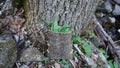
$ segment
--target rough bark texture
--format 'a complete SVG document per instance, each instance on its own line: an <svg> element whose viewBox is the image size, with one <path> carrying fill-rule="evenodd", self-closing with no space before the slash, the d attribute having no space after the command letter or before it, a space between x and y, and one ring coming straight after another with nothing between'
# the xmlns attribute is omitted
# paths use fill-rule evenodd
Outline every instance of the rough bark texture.
<svg viewBox="0 0 120 68"><path fill-rule="evenodd" d="M26 0L26 3L24 5L26 13L25 12L27 18L27 22L25 26L26 26L29 36L32 37L32 40L42 40L46 39L44 37L44 32L46 31L44 22L42 21L45 21L49 23L52 23L54 20L56 16L59 20L59 25L62 25L63 23L67 23L71 26L75 33L76 34L80 34L82 29L83 31L86 27L93 14L93 12L94 12L99 1L100 0ZM43 30L43 31L40 30L44 29Z"/></svg>

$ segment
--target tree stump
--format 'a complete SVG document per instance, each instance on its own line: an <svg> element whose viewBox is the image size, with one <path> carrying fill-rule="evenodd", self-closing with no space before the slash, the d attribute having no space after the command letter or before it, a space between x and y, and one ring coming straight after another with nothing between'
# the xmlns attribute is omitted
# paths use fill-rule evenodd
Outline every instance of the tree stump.
<svg viewBox="0 0 120 68"><path fill-rule="evenodd" d="M70 33L58 33L50 31L48 33L48 57L51 59L71 59L72 57L72 40L71 39L72 35L71 31Z"/></svg>

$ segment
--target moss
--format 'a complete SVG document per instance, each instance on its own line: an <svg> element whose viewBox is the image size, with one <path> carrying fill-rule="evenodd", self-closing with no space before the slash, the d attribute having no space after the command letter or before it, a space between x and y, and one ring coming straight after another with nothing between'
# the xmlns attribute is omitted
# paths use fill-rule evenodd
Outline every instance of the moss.
<svg viewBox="0 0 120 68"><path fill-rule="evenodd" d="M23 5L24 12L24 16L27 17L28 8L28 4L29 5L27 0L24 0Z"/></svg>

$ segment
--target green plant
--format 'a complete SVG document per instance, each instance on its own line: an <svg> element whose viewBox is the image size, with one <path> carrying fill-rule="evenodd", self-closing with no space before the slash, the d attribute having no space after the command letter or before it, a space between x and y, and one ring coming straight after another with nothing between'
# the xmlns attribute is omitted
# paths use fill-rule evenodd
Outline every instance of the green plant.
<svg viewBox="0 0 120 68"><path fill-rule="evenodd" d="M56 32L61 32L66 33L71 32L70 27L68 24L64 24L63 26L59 26L58 24L58 20L56 18L54 22L54 23L48 25L48 27L49 27L51 31Z"/></svg>
<svg viewBox="0 0 120 68"><path fill-rule="evenodd" d="M117 62L116 62L112 60L108 60L108 64L109 64L111 68L118 68L118 66Z"/></svg>
<svg viewBox="0 0 120 68"><path fill-rule="evenodd" d="M84 42L82 46L85 52L85 53L89 58L92 54L92 48L86 41L85 44Z"/></svg>
<svg viewBox="0 0 120 68"><path fill-rule="evenodd" d="M114 68L118 68L118 66L117 62L114 61L113 64L114 64Z"/></svg>
<svg viewBox="0 0 120 68"><path fill-rule="evenodd" d="M118 65L116 61L112 60L107 60L109 65L110 65L110 68L118 68ZM110 58L109 57L109 56L105 51L104 49L100 48L99 50L102 52L106 59Z"/></svg>
<svg viewBox="0 0 120 68"><path fill-rule="evenodd" d="M77 51L74 50L72 56L78 56Z"/></svg>
<svg viewBox="0 0 120 68"><path fill-rule="evenodd" d="M112 62L113 62L113 60L109 60L108 63L109 64L111 68L114 68L114 66Z"/></svg>
<svg viewBox="0 0 120 68"><path fill-rule="evenodd" d="M103 48L99 48L99 49L103 54L105 57L106 58L110 57L108 55Z"/></svg>
<svg viewBox="0 0 120 68"><path fill-rule="evenodd" d="M51 26L50 29L55 32L59 32L58 20L56 18L54 22Z"/></svg>
<svg viewBox="0 0 120 68"><path fill-rule="evenodd" d="M70 68L69 65L68 61L64 59L60 59L56 61L61 64L62 64L63 68Z"/></svg>
<svg viewBox="0 0 120 68"><path fill-rule="evenodd" d="M81 39L80 36L73 35L72 38L73 43L80 43Z"/></svg>
<svg viewBox="0 0 120 68"><path fill-rule="evenodd" d="M47 57L45 57L41 60L46 63L49 62L49 58Z"/></svg>

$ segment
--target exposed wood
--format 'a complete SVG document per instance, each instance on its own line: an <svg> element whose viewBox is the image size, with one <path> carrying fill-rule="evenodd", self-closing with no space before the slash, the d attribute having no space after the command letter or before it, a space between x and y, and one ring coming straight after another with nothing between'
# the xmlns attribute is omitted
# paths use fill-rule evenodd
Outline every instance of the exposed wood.
<svg viewBox="0 0 120 68"><path fill-rule="evenodd" d="M71 37L72 39L72 33L71 32L67 33L58 33L50 31L48 33L48 57L51 59L72 59L72 50L73 52L72 47L72 42Z"/></svg>

